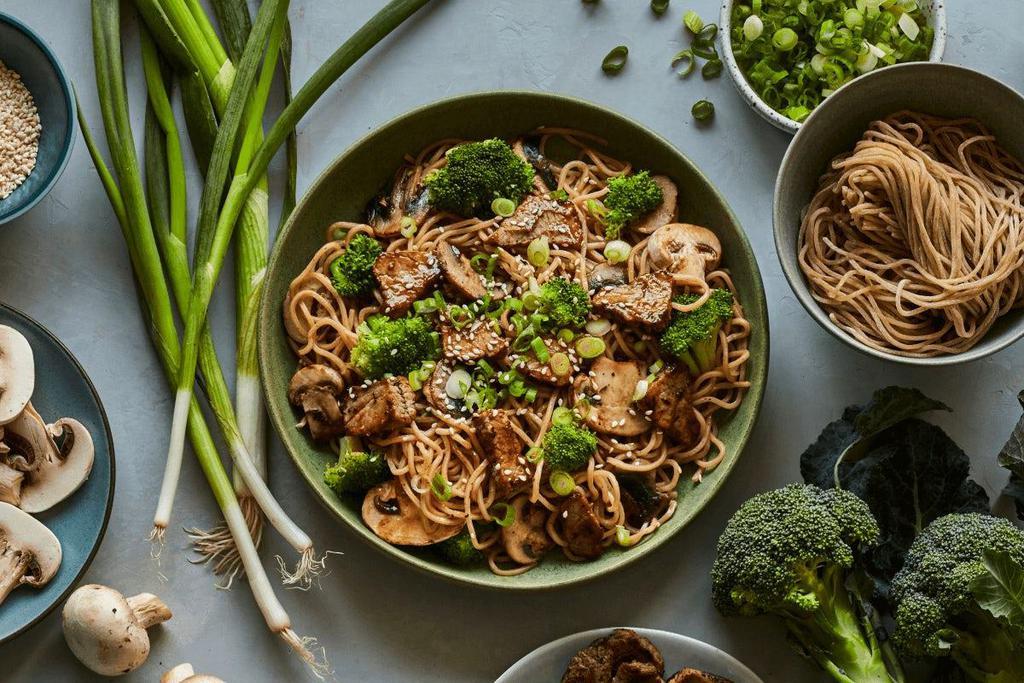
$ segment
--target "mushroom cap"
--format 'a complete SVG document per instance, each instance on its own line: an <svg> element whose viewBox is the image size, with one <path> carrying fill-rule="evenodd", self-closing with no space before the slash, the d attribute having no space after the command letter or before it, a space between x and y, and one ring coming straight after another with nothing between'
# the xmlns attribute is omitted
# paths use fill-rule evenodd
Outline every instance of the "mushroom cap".
<svg viewBox="0 0 1024 683"><path fill-rule="evenodd" d="M333 396L338 396L345 387L343 377L334 369L324 364L313 364L299 368L290 380L288 393L289 399L293 404L300 404L304 393L311 389L320 388L327 388Z"/></svg>
<svg viewBox="0 0 1024 683"><path fill-rule="evenodd" d="M28 403L34 390L35 376L33 351L26 338L18 331L8 326L0 325L0 426L15 419L24 409Z"/></svg>
<svg viewBox="0 0 1024 683"><path fill-rule="evenodd" d="M665 225L676 221L678 214L678 189L671 179L663 175L655 175L650 178L662 191L663 198L660 205L640 219L634 226L635 231L645 234L650 234Z"/></svg>
<svg viewBox="0 0 1024 683"><path fill-rule="evenodd" d="M547 551L555 544L548 535L545 528L548 515L546 509L529 504L528 495L521 495L512 502L515 513L515 520L512 525L501 529L501 538L507 554L515 562L526 565L533 564L540 560Z"/></svg>
<svg viewBox="0 0 1024 683"><path fill-rule="evenodd" d="M191 664L186 662L178 665L169 670L162 675L160 679L160 683L181 683L191 677L195 676L195 671Z"/></svg>
<svg viewBox="0 0 1024 683"><path fill-rule="evenodd" d="M431 545L455 536L461 531L464 525L440 525L426 519L422 516L416 503L407 496L402 486L393 478L372 488L366 493L362 507L362 516L365 523L377 536L394 545L419 546ZM391 515L381 509L387 503L397 508L397 512Z"/></svg>
<svg viewBox="0 0 1024 683"><path fill-rule="evenodd" d="M0 551L7 547L16 548L24 552L29 552L34 559L32 573L24 576L21 582L36 587L45 585L56 575L62 560L61 544L55 535L41 522L22 510L7 503L0 503Z"/></svg>
<svg viewBox="0 0 1024 683"><path fill-rule="evenodd" d="M94 460L94 445L89 431L79 422L71 418L63 418L48 427L30 403L18 418L5 427L7 432L18 434L33 450L31 466L22 485L19 507L28 512L34 514L45 511L70 496L85 482L91 472ZM60 448L53 440L55 436L64 436Z"/></svg>
<svg viewBox="0 0 1024 683"><path fill-rule="evenodd" d="M197 674L183 680L182 683L225 683L222 679L211 675L203 674Z"/></svg>
<svg viewBox="0 0 1024 683"><path fill-rule="evenodd" d="M135 609L121 593L111 588L90 583L75 590L63 608L63 628L65 639L69 647L82 664L94 672L106 676L119 676L134 670L143 664L148 657L150 649L149 637L144 624L140 622Z"/></svg>
<svg viewBox="0 0 1024 683"><path fill-rule="evenodd" d="M663 226L655 231L648 240L647 250L652 266L657 269L664 269L703 280L706 272L718 266L722 251L721 244L715 233L704 227L683 223L672 223Z"/></svg>

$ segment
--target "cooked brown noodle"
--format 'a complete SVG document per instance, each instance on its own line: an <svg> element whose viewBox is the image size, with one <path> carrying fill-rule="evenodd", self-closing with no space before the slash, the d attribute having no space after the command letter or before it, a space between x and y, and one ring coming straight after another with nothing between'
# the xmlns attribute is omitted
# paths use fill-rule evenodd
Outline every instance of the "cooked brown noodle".
<svg viewBox="0 0 1024 683"><path fill-rule="evenodd" d="M631 545L654 531L675 512L678 483L686 465L693 466L692 479L698 482L727 456L726 446L717 438L714 413L737 408L749 384L745 379L750 327L737 300L733 317L720 331L720 365L692 383L693 404L701 426L699 444L687 450L668 442L657 428L629 441L599 434L599 448L586 469L574 476L593 504L604 530L606 546L616 541L616 526L627 526L615 473L651 473L658 491L669 496L663 512L640 528L629 528ZM475 545L486 553L491 569L498 574L517 574L534 566L513 564L503 550L498 533L478 537L473 521L491 521L488 511L496 500L488 482L486 461L469 420L434 411L419 395L415 423L386 436L367 439L370 445L386 453L391 471L426 519L442 525L467 524ZM348 362L350 352L357 341L359 323L379 310L377 305L354 308L332 286L328 268L357 233L374 234L366 224L339 222L327 227L326 243L290 285L284 308L284 319L290 342L301 363L323 363L337 369L350 386L363 381ZM553 248L549 264L541 270L499 247L499 274L517 285L526 285L531 274L541 283L558 274L586 284L586 268L605 262L602 252L605 242L595 221L583 208L587 199L599 199L607 193L607 178L630 172L630 165L597 151L600 140L576 131L549 128L539 130L541 152L556 138L577 150L576 158L556 166L559 187L567 191L585 226L582 251L569 252ZM413 238L394 237L385 248L429 251L437 241L447 240L468 255L484 249L480 237L495 228L495 220L468 219L431 211ZM537 400L531 404L511 397L498 407L515 410L514 427L527 446L538 446L557 406L571 403L572 386L557 388L539 383ZM658 358L657 343L648 335L614 324L606 337L607 353L618 359L643 359L652 365ZM395 177L415 188L427 173L443 165L446 151L463 141L444 139L411 158ZM550 510L547 533L573 560L559 531L557 510L560 500L542 476L542 461L532 465L530 500ZM633 248L627 270L630 280L649 271L644 240ZM439 471L452 483L453 497L443 502L431 492L431 480ZM707 274L708 285L735 290L727 269ZM550 192L538 177L535 194ZM521 139L512 144L521 153ZM635 344L644 339L640 352Z"/></svg>
<svg viewBox="0 0 1024 683"><path fill-rule="evenodd" d="M999 317L1020 304L1024 280L1024 167L997 144L994 137L977 121L966 119L951 120L902 111L872 124L852 152L835 159L805 213L799 236L799 260L814 295L835 323L867 346L904 356L924 357L960 353L976 345Z"/></svg>

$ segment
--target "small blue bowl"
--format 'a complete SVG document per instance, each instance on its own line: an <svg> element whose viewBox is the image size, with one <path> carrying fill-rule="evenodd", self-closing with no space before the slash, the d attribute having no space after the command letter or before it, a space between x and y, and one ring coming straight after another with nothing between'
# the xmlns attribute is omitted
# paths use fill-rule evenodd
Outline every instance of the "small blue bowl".
<svg viewBox="0 0 1024 683"><path fill-rule="evenodd" d="M43 40L33 31L14 17L0 12L0 61L19 74L32 95L39 114L42 129L35 168L23 184L5 199L0 199L0 224L10 221L31 209L51 190L63 172L70 157L76 135L76 110L70 82L57 58Z"/></svg>

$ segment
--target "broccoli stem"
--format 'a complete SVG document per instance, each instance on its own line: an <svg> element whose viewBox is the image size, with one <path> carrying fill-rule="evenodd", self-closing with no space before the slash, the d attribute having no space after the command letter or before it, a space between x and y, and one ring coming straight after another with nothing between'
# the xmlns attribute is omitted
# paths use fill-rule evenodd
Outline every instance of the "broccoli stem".
<svg viewBox="0 0 1024 683"><path fill-rule="evenodd" d="M809 613L790 615L787 625L791 634L807 652L833 679L842 683L904 683L902 671L897 668L891 671L887 665L870 619L867 615L861 615L860 600L851 600L851 590L845 584L846 574L841 568L827 570L820 578L812 568L808 570L805 583L818 602L818 607Z"/></svg>

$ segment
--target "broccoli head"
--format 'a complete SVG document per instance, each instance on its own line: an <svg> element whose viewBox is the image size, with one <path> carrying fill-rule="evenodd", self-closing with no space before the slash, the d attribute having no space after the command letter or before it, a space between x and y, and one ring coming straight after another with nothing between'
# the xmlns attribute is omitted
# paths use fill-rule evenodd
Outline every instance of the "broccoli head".
<svg viewBox="0 0 1024 683"><path fill-rule="evenodd" d="M982 608L972 592L972 584L987 573L983 558L986 552L1004 552L1018 564L1024 563L1024 532L1007 520L977 513L947 515L935 520L916 538L892 584L896 626L893 640L899 652L912 656L951 657L972 681L1024 681L1024 635Z"/></svg>
<svg viewBox="0 0 1024 683"><path fill-rule="evenodd" d="M547 325L550 329L561 328L578 328L584 326L591 307L588 295L582 286L576 282L563 278L553 278L542 285L539 290L540 308L548 316Z"/></svg>
<svg viewBox="0 0 1024 683"><path fill-rule="evenodd" d="M439 543L436 547L442 558L452 564L463 566L475 564L483 560L484 554L474 546L468 530L464 530L457 535Z"/></svg>
<svg viewBox="0 0 1024 683"><path fill-rule="evenodd" d="M516 154L508 144L498 138L463 144L449 150L446 156L447 162L445 166L433 172L425 178L431 204L437 208L464 216L489 217L493 215L491 204L495 198L507 198L518 204L532 189L535 174L532 166Z"/></svg>
<svg viewBox="0 0 1024 683"><path fill-rule="evenodd" d="M353 449L358 447L347 438L343 438L339 458L336 464L329 465L324 471L324 482L339 494L362 493L391 476L385 456L377 452L367 452Z"/></svg>
<svg viewBox="0 0 1024 683"><path fill-rule="evenodd" d="M542 445L543 456L546 463L554 470L559 470L572 473L585 467L589 459L595 452L597 448L597 437L591 432L574 421L552 424L543 439Z"/></svg>
<svg viewBox="0 0 1024 683"><path fill-rule="evenodd" d="M715 367L717 358L718 335L722 325L732 317L733 296L729 290L715 288L711 290L708 300L698 308L689 312L674 311L670 324L661 335L659 342L663 353L683 361L694 376L701 374ZM700 296L693 294L683 294L674 299L676 303L691 304L698 300Z"/></svg>
<svg viewBox="0 0 1024 683"><path fill-rule="evenodd" d="M883 648L879 644L858 587L862 578L853 567L855 552L876 542L880 530L867 505L853 494L839 489L823 490L815 486L796 484L757 495L742 505L729 521L718 542L717 557L712 570L713 603L725 615L775 614L784 620L797 647L840 681L885 682L902 679L889 673Z"/></svg>
<svg viewBox="0 0 1024 683"><path fill-rule="evenodd" d="M393 320L384 315L378 314L370 317L358 327L358 340L351 353L351 362L364 377L374 379L389 375L405 375L419 368L427 361L437 360L440 354L439 336L427 319L419 316L410 316Z"/></svg>
<svg viewBox="0 0 1024 683"><path fill-rule="evenodd" d="M663 192L647 171L642 171L631 175L614 177L608 180L608 193L603 201L608 212L605 218L605 235L607 239L619 239L623 229L646 213L658 207L663 199Z"/></svg>
<svg viewBox="0 0 1024 683"><path fill-rule="evenodd" d="M356 296L368 293L373 289L376 283L372 270L377 258L382 252L382 247L376 240L364 234L360 233L352 239L342 254L330 264L331 280L336 290L343 296Z"/></svg>

